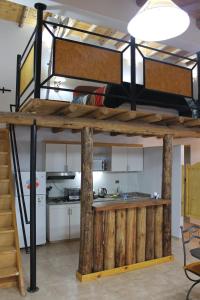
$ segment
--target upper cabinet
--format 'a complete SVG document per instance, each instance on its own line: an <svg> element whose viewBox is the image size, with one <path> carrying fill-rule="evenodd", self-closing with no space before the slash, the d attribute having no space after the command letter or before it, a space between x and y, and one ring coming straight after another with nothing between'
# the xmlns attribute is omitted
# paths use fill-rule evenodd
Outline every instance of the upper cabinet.
<svg viewBox="0 0 200 300"><path fill-rule="evenodd" d="M67 144L67 165L68 171L79 172L81 171L81 145L71 144Z"/></svg>
<svg viewBox="0 0 200 300"><path fill-rule="evenodd" d="M142 148L124 147L112 147L112 153L111 170L115 172L128 171L143 171L143 150Z"/></svg>
<svg viewBox="0 0 200 300"><path fill-rule="evenodd" d="M143 171L143 148L112 146L97 146L94 147L93 160L93 170L96 171L112 171L112 172ZM81 144L46 144L46 172L62 172L66 171L79 172L81 171Z"/></svg>
<svg viewBox="0 0 200 300"><path fill-rule="evenodd" d="M127 148L125 147L112 147L111 165L111 171L115 172L119 171L117 172L123 171L127 171Z"/></svg>
<svg viewBox="0 0 200 300"><path fill-rule="evenodd" d="M66 145L64 144L46 144L46 172L61 172L66 171L67 162L66 151Z"/></svg>
<svg viewBox="0 0 200 300"><path fill-rule="evenodd" d="M136 148L128 147L127 150L127 171L143 171L143 148Z"/></svg>

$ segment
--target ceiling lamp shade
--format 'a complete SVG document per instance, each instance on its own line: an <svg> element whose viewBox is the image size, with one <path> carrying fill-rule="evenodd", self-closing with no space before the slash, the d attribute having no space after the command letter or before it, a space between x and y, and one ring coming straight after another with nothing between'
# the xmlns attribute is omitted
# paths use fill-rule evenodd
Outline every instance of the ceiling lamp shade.
<svg viewBox="0 0 200 300"><path fill-rule="evenodd" d="M180 35L187 30L190 24L190 19L188 14L174 3L173 1L169 0L148 0L144 5L138 12L131 20L128 25L128 32L134 37L144 41L161 41L169 39Z"/></svg>

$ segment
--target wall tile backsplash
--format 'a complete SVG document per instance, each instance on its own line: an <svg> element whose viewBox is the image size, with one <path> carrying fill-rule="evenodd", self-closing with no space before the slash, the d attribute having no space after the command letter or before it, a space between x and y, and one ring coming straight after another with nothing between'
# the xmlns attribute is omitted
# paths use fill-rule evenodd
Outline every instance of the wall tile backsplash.
<svg viewBox="0 0 200 300"><path fill-rule="evenodd" d="M97 194L98 192L98 188L103 187L107 189L108 193L114 193L118 190L117 189L121 192L137 192L139 187L138 181L138 177L137 173L133 172L120 172L122 173L114 172L93 172L93 189ZM49 194L50 197L59 196L63 196L64 188L80 188L81 182L81 174L80 172L76 172L76 174L75 179L71 180L50 180L47 182L47 186L52 186L52 188ZM117 184L116 181L120 181Z"/></svg>

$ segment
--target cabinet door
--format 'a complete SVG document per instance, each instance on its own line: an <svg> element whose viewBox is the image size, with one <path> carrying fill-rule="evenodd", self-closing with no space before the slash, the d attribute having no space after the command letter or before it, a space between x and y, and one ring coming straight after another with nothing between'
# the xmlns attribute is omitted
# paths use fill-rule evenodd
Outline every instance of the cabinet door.
<svg viewBox="0 0 200 300"><path fill-rule="evenodd" d="M143 149L141 148L136 148L128 147L127 150L127 171L143 171Z"/></svg>
<svg viewBox="0 0 200 300"><path fill-rule="evenodd" d="M81 147L80 145L76 145L71 144L67 145L67 166L69 171L72 171L77 172L81 171Z"/></svg>
<svg viewBox="0 0 200 300"><path fill-rule="evenodd" d="M46 144L46 171L49 172L62 172L66 170L67 159L66 158L66 145L64 144Z"/></svg>
<svg viewBox="0 0 200 300"><path fill-rule="evenodd" d="M127 148L125 147L112 147L112 151L111 166L111 170L114 171L127 171Z"/></svg>
<svg viewBox="0 0 200 300"><path fill-rule="evenodd" d="M80 238L80 204L76 203L78 204L73 204L69 205L70 209L70 239Z"/></svg>
<svg viewBox="0 0 200 300"><path fill-rule="evenodd" d="M69 239L69 213L68 206L66 205L50 205L49 208L48 227L49 225L48 236L49 241L57 241L62 240Z"/></svg>

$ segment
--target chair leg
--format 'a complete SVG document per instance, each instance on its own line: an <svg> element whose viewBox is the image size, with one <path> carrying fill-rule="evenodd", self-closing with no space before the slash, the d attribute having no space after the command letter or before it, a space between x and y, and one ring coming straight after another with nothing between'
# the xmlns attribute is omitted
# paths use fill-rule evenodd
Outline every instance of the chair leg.
<svg viewBox="0 0 200 300"><path fill-rule="evenodd" d="M199 282L200 284L200 280L199 280L195 282L190 288L187 294L186 300L189 300L189 297L192 290Z"/></svg>

